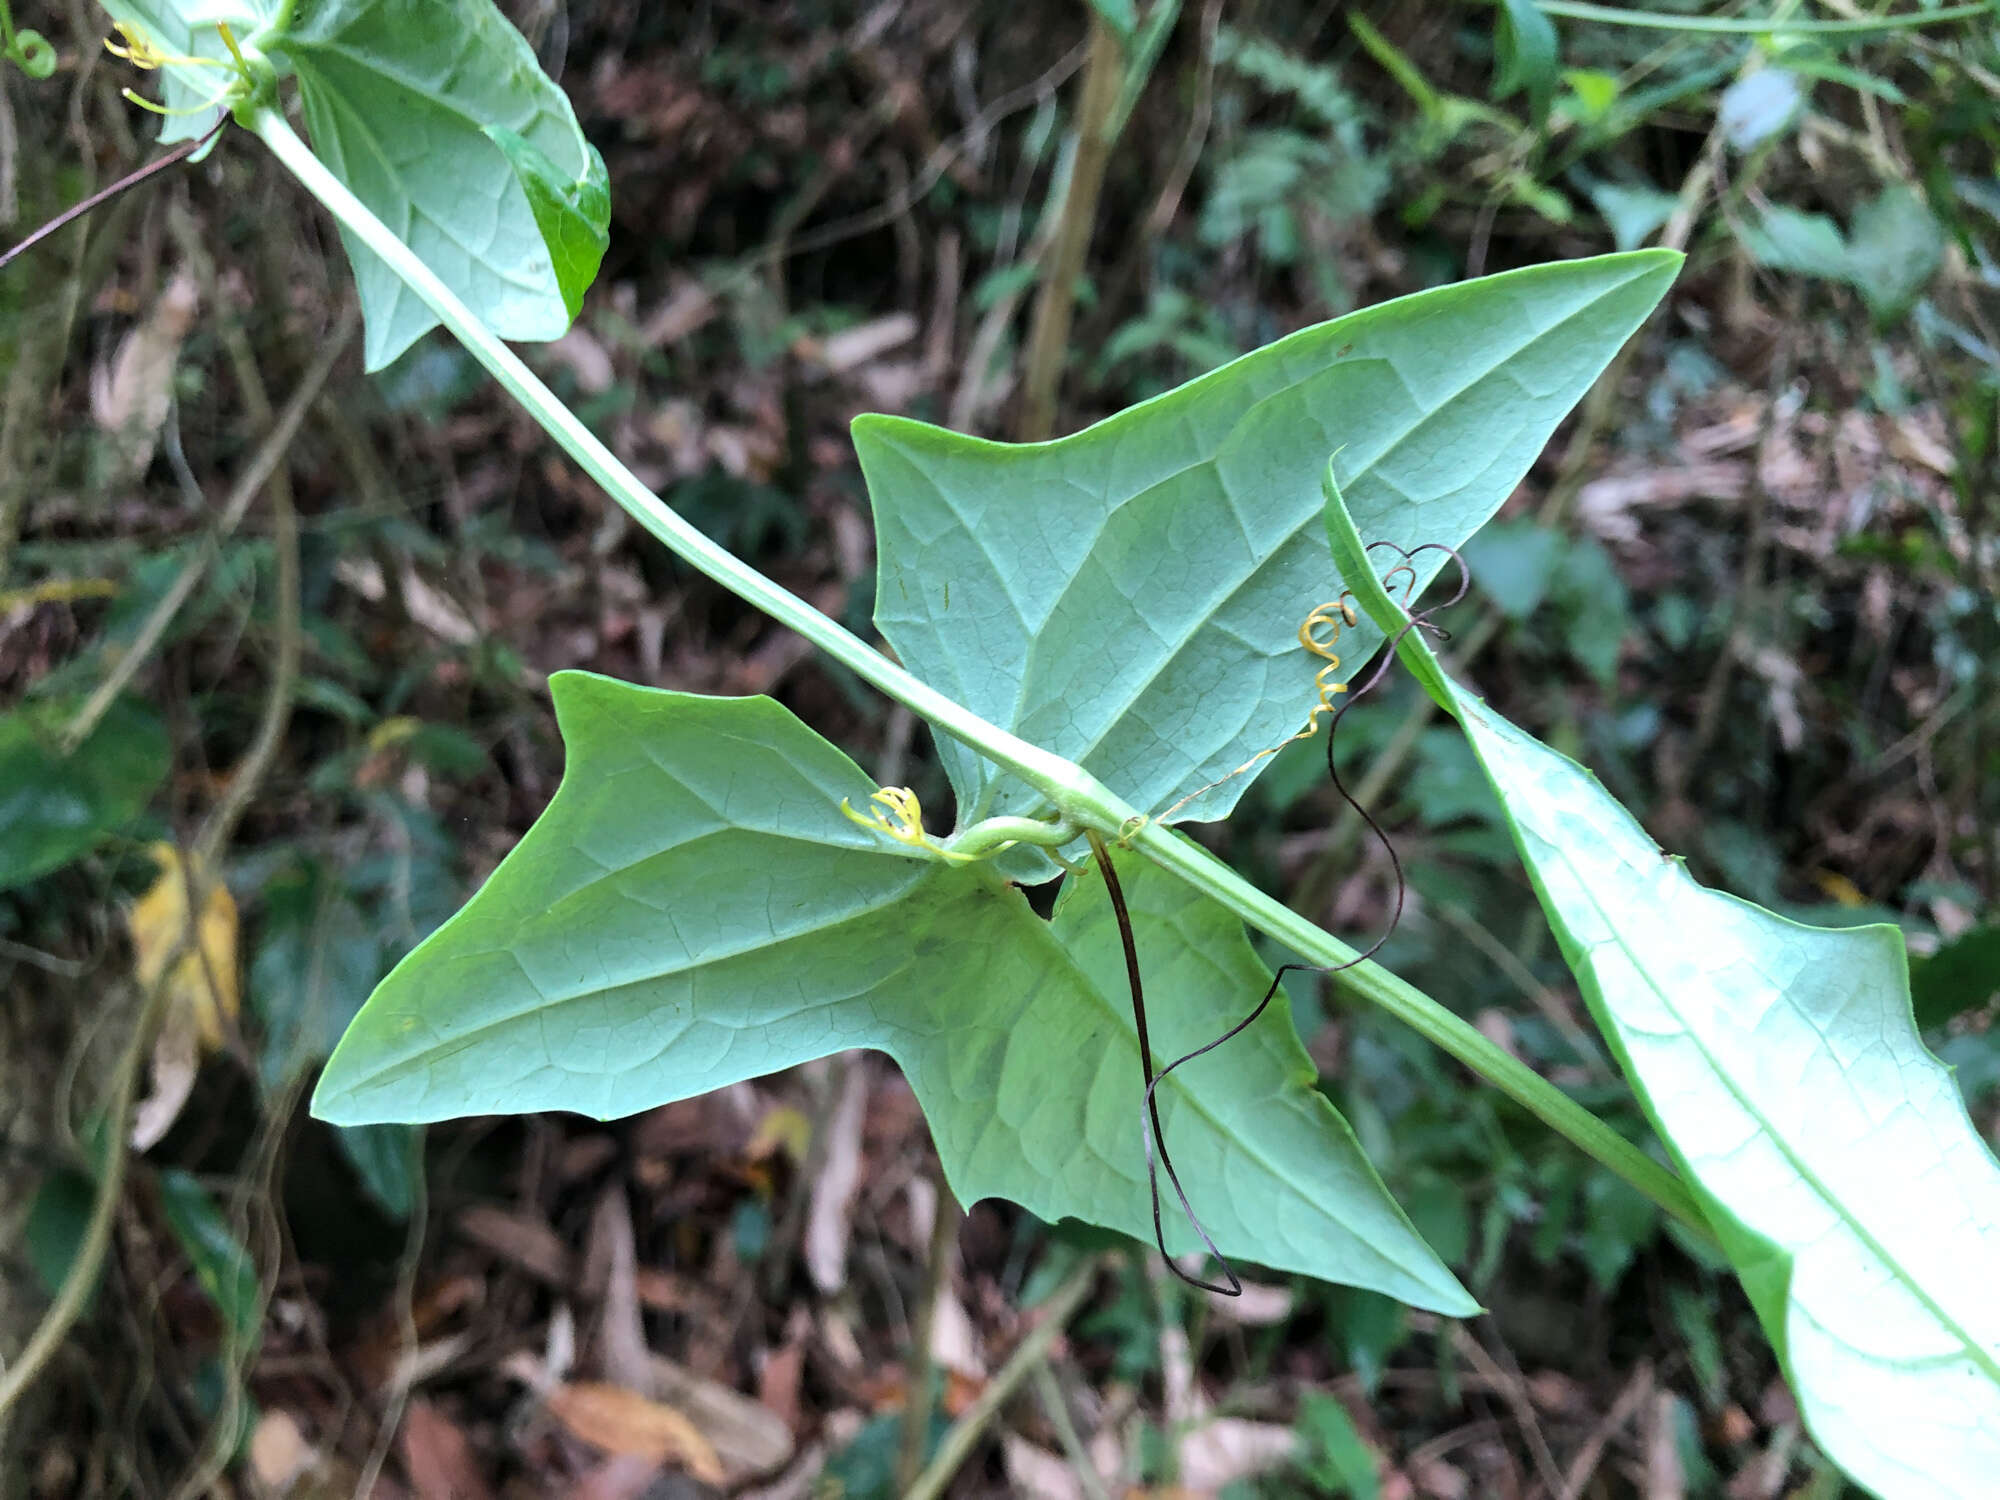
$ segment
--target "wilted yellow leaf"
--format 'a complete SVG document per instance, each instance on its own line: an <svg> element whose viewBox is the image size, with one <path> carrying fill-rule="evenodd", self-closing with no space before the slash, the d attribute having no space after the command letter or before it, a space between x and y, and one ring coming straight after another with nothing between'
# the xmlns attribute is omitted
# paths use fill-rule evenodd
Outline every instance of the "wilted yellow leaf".
<svg viewBox="0 0 2000 1500"><path fill-rule="evenodd" d="M752 1161L764 1161L782 1150L793 1162L803 1162L808 1152L812 1134L812 1122L803 1112L790 1106L772 1107L762 1118L745 1148L744 1155Z"/></svg>
<svg viewBox="0 0 2000 1500"><path fill-rule="evenodd" d="M622 1387L596 1382L570 1382L557 1387L545 1397L549 1411L572 1435L609 1453L631 1455L659 1463L673 1462L702 1483L718 1485L724 1481L724 1472L714 1446L685 1414Z"/></svg>
<svg viewBox="0 0 2000 1500"><path fill-rule="evenodd" d="M194 938L168 977L168 1020L191 1018L204 1048L213 1052L223 1044L225 1020L233 1022L241 1009L237 961L238 913L232 896L220 879L204 880L204 872L196 871L194 884L207 884L207 894L195 928ZM128 920L135 953L135 973L141 987L148 990L159 980L183 935L188 917L188 884L179 850L160 842L149 850L161 872L155 883L133 903Z"/></svg>

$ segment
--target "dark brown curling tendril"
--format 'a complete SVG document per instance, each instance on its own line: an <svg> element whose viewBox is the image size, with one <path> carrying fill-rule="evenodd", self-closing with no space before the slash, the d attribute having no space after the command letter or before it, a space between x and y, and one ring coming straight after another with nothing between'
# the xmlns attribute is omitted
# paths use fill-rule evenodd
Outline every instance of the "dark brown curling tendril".
<svg viewBox="0 0 2000 1500"><path fill-rule="evenodd" d="M1328 722L1326 756L1328 776L1339 796L1361 817L1389 857L1395 879L1395 902L1383 931L1366 950L1337 965L1285 964L1276 971L1266 992L1246 1017L1215 1038L1154 1072L1136 943L1123 892L1103 839L1093 830L1085 831L1103 875L1121 934L1145 1087L1141 1116L1156 1245L1169 1271L1192 1288L1221 1295L1240 1296L1243 1285L1202 1224L1170 1158L1159 1113L1157 1089L1175 1069L1224 1045L1256 1022L1278 992L1285 976L1293 972L1335 974L1367 961L1384 946L1397 929L1403 911L1407 887L1399 856L1388 834L1342 783L1334 758L1334 737L1344 713L1379 683L1395 659L1397 645L1412 630L1422 629L1439 641L1449 640L1449 632L1431 622L1430 616L1462 601L1470 588L1470 575L1462 555L1444 544L1426 544L1410 551L1383 540L1369 545L1368 552L1387 547L1400 558L1384 579L1385 587L1400 574L1407 574L1404 603L1407 620L1385 643L1369 676L1347 694ZM1165 1249L1159 1180L1162 1167L1189 1224L1227 1281L1209 1282L1182 1270ZM1409 593L1417 583L1414 559L1428 552L1444 552L1458 567L1460 583L1450 598L1421 611L1408 614Z"/></svg>
<svg viewBox="0 0 2000 1500"><path fill-rule="evenodd" d="M200 137L184 141L162 156L141 166L47 221L16 244L0 253L0 268L86 214L151 177L194 155L213 141L232 118L226 108L210 129Z"/></svg>

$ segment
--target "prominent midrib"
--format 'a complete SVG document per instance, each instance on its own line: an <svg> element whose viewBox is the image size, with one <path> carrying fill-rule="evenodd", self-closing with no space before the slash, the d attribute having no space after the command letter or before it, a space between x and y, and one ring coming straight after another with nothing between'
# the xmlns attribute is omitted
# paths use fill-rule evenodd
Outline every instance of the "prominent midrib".
<svg viewBox="0 0 2000 1500"><path fill-rule="evenodd" d="M1135 687L1104 720L1087 744L1073 751L1068 747L1051 747L1081 765L1086 765L1196 637L1250 583L1282 547L1310 525L1316 504L1287 532L1284 539L1244 574L1224 581L1179 636L1136 681ZM1396 451L1422 427L1522 353L1558 333L1612 296L1628 290L1633 280L1648 273L1650 265L1614 285L1603 289L1547 327L1511 346L1390 437L1354 479L1372 473L1376 464ZM1127 504L1193 470L1214 462L1214 453L1161 476L1136 493L1123 498L1099 519L1096 532L1082 554L1087 560L1114 516ZM1007 726L1018 729L1023 723L1029 675L1026 671L1016 686ZM1297 380L1270 393L1248 407L1231 427L1232 433L1257 410L1297 387ZM959 513L960 524L970 533L970 521ZM1358 357L1388 361L1384 355L1364 355ZM1330 339L1338 328L1337 323L1325 330Z"/></svg>
<svg viewBox="0 0 2000 1500"><path fill-rule="evenodd" d="M1603 906L1591 898L1589 905L1603 920L1617 946L1665 1010L1676 1018L1682 1034L1690 1041L1727 1092L1779 1151L1801 1180L1809 1184L1845 1225L1921 1304L1929 1309L1940 1325L1950 1331L1996 1387L2000 1387L2000 1360L1988 1353L1977 1338L1944 1309L1919 1280L1871 1232L1835 1191L1810 1167L1785 1134L1776 1129L1710 1047L1706 1038L1691 1024L1626 940L1622 927ZM1585 893L1592 889L1583 872L1564 848L1544 839ZM1797 1245L1783 1244L1787 1255L1795 1258L1803 1252ZM1592 962L1592 976L1601 998L1605 990ZM1697 891L1706 900L1714 900L1713 893Z"/></svg>
<svg viewBox="0 0 2000 1500"><path fill-rule="evenodd" d="M468 962L484 957L503 955L511 959L537 997L533 1004L488 1018L445 1039L433 1033L431 1041L398 1057L375 1072L375 1079L420 1062L427 1056L447 1046L455 1050L471 1040L572 1003L594 999L610 991L664 981L795 942L822 937L845 926L868 919L910 897L922 878L871 902L847 908L829 920L808 924L781 935L766 935L751 943L712 947L681 962L662 965L617 981L553 994L541 990L512 946L490 947L455 957L456 962Z"/></svg>

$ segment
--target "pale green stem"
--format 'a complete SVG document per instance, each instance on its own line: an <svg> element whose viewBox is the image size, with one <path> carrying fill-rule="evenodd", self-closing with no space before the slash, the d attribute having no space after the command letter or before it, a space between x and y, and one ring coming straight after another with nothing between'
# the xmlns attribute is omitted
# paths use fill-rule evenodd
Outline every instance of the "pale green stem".
<svg viewBox="0 0 2000 1500"><path fill-rule="evenodd" d="M949 853L976 858L996 853L1011 845L1024 844L1051 849L1057 849L1079 838L1083 832L1078 825L1064 818L1051 822L1030 817L996 816L974 824L958 833L944 846Z"/></svg>
<svg viewBox="0 0 2000 1500"><path fill-rule="evenodd" d="M461 342L606 492L683 560L777 621L797 631L872 685L1036 788L1066 822L1095 829L1137 849L1316 965L1332 966L1352 961L1356 951L1299 916L1166 826L1144 821L1139 812L1083 769L986 721L919 679L811 606L720 547L650 492L421 260L331 173L275 110L254 106L239 117L344 227L393 269ZM1342 986L1387 1010L1514 1099L1544 1123L1705 1236L1707 1224L1679 1180L1549 1083L1422 992L1371 962L1342 972ZM1035 831L1029 825L1005 831L1017 840Z"/></svg>
<svg viewBox="0 0 2000 1500"><path fill-rule="evenodd" d="M1930 26L1996 14L1990 0L1925 11L1901 12L1882 16L1841 20L1807 20L1749 17L1714 17L1627 9L1569 0L1537 0L1538 8L1548 15L1618 26L1715 34L1796 34L1830 36L1857 36Z"/></svg>

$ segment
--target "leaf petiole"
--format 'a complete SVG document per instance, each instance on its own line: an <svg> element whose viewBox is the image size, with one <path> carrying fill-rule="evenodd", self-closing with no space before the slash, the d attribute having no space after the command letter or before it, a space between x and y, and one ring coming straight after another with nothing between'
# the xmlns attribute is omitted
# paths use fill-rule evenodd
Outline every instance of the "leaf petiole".
<svg viewBox="0 0 2000 1500"><path fill-rule="evenodd" d="M325 166L274 107L260 99L239 109L238 117L349 232L409 286L461 343L589 475L640 524L690 565L778 622L796 630L857 675L1037 790L1064 819L1123 841L1317 966L1345 966L1358 956L1355 950L1286 907L1192 842L1144 815L1087 770L984 719L898 665L800 598L716 544L652 493L380 218ZM1674 1175L1460 1017L1372 961L1345 969L1340 980L1352 993L1387 1010L1507 1094L1543 1122L1703 1235L1708 1229L1692 1198Z"/></svg>

